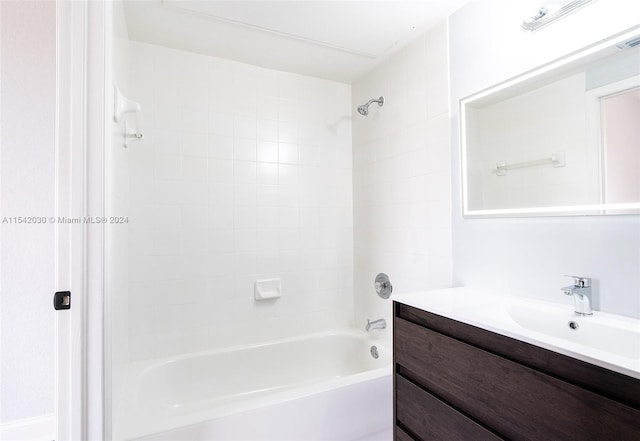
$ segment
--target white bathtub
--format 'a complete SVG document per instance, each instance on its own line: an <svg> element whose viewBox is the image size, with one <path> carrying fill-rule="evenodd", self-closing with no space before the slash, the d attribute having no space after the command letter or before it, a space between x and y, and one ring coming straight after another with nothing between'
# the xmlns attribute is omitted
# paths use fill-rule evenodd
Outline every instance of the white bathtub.
<svg viewBox="0 0 640 441"><path fill-rule="evenodd" d="M128 372L126 397L115 413L114 439L175 440L186 439L233 440L351 440L390 430L392 421L391 353L363 332L354 330L340 330L259 344L133 363ZM371 354L371 345L377 345L379 358L375 360Z"/></svg>

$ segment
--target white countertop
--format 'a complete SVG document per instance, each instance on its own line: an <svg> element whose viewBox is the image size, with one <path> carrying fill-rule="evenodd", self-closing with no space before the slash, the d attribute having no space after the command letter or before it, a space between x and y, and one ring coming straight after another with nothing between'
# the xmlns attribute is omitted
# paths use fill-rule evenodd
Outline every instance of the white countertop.
<svg viewBox="0 0 640 441"><path fill-rule="evenodd" d="M582 316L575 314L573 306L558 303L546 302L518 296L503 296L467 288L451 288L445 289L392 295L391 299L400 303L449 318L553 351L640 379L640 320L622 316L594 311L593 316ZM574 330L569 327L569 322L573 322L579 326Z"/></svg>

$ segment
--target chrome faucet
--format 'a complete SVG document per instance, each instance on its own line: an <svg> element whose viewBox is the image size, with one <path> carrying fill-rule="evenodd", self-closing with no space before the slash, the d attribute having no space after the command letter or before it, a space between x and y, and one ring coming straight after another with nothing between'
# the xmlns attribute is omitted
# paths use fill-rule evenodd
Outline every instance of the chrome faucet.
<svg viewBox="0 0 640 441"><path fill-rule="evenodd" d="M366 331L370 331L376 329L385 329L386 327L386 321L383 319L379 319L373 321L367 320Z"/></svg>
<svg viewBox="0 0 640 441"><path fill-rule="evenodd" d="M592 315L593 313L591 306L592 298L592 293L591 280L592 279L578 276L565 276L574 278L574 285L561 288L565 295L572 295L574 299L575 309L575 313L582 315Z"/></svg>

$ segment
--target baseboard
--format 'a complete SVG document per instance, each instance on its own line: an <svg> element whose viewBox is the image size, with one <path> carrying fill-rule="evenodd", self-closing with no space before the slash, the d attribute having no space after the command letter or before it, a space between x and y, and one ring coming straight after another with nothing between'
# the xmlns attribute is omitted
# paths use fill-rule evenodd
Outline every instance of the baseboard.
<svg viewBox="0 0 640 441"><path fill-rule="evenodd" d="M41 416L17 420L6 423L0 424L0 440L7 441L32 441L30 440L44 441L55 440L55 414L48 414Z"/></svg>

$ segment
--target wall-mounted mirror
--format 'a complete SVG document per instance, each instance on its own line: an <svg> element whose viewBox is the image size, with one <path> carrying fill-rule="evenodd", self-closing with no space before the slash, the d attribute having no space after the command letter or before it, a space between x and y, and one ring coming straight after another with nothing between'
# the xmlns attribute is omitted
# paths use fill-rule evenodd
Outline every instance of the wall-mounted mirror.
<svg viewBox="0 0 640 441"><path fill-rule="evenodd" d="M461 127L463 210L464 216L522 216L588 214L640 214L640 30L624 34L461 100Z"/></svg>

